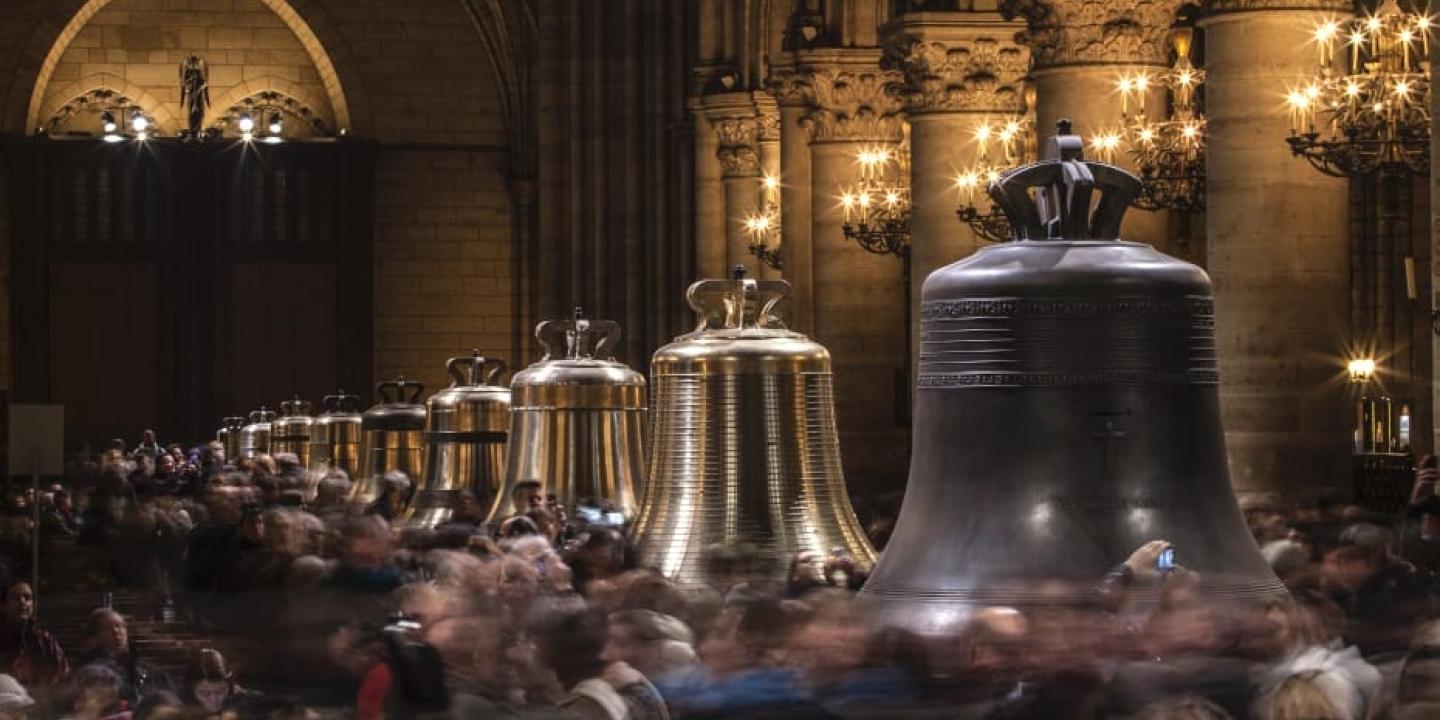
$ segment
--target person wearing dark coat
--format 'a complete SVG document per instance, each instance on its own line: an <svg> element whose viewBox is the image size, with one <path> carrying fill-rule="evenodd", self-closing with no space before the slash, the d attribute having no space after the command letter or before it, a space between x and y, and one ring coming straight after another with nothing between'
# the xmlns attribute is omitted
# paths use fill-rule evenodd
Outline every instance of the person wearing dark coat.
<svg viewBox="0 0 1440 720"><path fill-rule="evenodd" d="M70 664L58 640L48 631L40 627L35 618L35 602L33 589L26 582L16 582L5 589L3 616L0 614L0 672L11 675L27 687L48 686L64 678L70 671Z"/></svg>

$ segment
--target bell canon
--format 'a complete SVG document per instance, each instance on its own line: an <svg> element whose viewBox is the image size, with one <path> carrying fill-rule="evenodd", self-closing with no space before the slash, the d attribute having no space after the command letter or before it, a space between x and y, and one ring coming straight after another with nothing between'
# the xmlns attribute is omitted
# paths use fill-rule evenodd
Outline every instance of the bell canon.
<svg viewBox="0 0 1440 720"><path fill-rule="evenodd" d="M236 459L250 458L269 453L271 444L272 430L272 423L276 416L274 412L263 407L249 414L249 422L239 431L238 452Z"/></svg>
<svg viewBox="0 0 1440 720"><path fill-rule="evenodd" d="M486 358L476 349L471 355L451 358L446 367L453 382L450 387L434 394L427 401L425 476L415 491L403 519L412 526L433 527L447 522L459 510L479 521L492 504L504 477L511 402L510 388L493 383L505 370L505 363L497 358Z"/></svg>
<svg viewBox="0 0 1440 720"><path fill-rule="evenodd" d="M1049 140L1045 161L1007 171L988 186L1013 228L1014 242L993 245L930 275L924 284L912 462L906 494L893 536L860 595L884 621L924 632L942 631L984 606L1084 605L1092 601L1099 579L1149 540L1169 542L1177 564L1198 574L1200 594L1212 601L1245 604L1285 593L1257 549L1231 490L1220 414L1211 285L1203 270L1144 245L1117 239L1122 215L1141 187L1139 179L1121 169L1081 159L1081 141L1062 123L1060 135Z"/></svg>
<svg viewBox="0 0 1440 720"><path fill-rule="evenodd" d="M577 307L573 320L551 320L538 324L535 335L546 352L542 360L515 374L511 383L512 400L509 453L503 490L496 498L486 519L493 523L526 508L516 506L513 496L520 482L538 481L543 493L556 495L556 501L575 514L579 502L609 503L608 512L630 520L638 509L637 497L644 483L643 437L646 406L644 376L613 358L613 350L620 337L620 326L612 320L585 320Z"/></svg>
<svg viewBox="0 0 1440 720"><path fill-rule="evenodd" d="M690 286L686 299L700 317L698 328L656 351L652 359L654 420L648 491L634 530L640 561L687 585L720 580L709 575L710 553L753 546L758 571L782 579L791 559L804 550L823 556L847 554L859 572L868 572L876 557L854 514L844 484L834 406L832 369L828 350L804 335L785 329L780 311L791 290L787 282L749 280L738 267L735 280L704 280Z"/></svg>
<svg viewBox="0 0 1440 720"><path fill-rule="evenodd" d="M232 463L240 457L240 434L244 427L246 418L238 416L229 416L222 419L222 427L216 431L216 441L222 445L226 461Z"/></svg>
<svg viewBox="0 0 1440 720"><path fill-rule="evenodd" d="M282 402L280 414L272 424L271 454L290 453L296 457L301 467L308 467L311 448L311 436L314 418L309 415L310 403L298 397L291 400Z"/></svg>
<svg viewBox="0 0 1440 720"><path fill-rule="evenodd" d="M315 419L311 429L310 453L308 466L310 470L323 473L332 470L341 470L351 479L359 479L362 453L362 418L359 411L360 398L341 389L336 394L324 397L322 401L322 413Z"/></svg>
<svg viewBox="0 0 1440 720"><path fill-rule="evenodd" d="M352 501L369 504L382 495L384 475L400 471L412 485L421 477L424 457L425 406L418 402L424 391L424 385L401 376L393 380L378 383L375 390L381 401L363 413L361 425L364 447L362 457L361 476L355 483L350 496ZM390 512L398 515L411 494L407 488L402 498L391 498L395 505Z"/></svg>

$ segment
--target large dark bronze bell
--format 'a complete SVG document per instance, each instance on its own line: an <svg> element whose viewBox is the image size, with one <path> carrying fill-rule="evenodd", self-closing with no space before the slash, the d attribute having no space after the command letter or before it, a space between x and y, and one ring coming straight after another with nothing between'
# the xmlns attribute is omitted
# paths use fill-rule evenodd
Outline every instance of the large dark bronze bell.
<svg viewBox="0 0 1440 720"><path fill-rule="evenodd" d="M1008 171L989 185L989 193L1011 222L1015 241L993 245L930 275L924 283L911 476L895 532L861 594L884 620L925 632L943 631L983 606L1084 605L1093 600L1098 579L1148 540L1168 540L1176 563L1199 574L1201 593L1213 601L1255 601L1285 593L1258 552L1230 487L1219 407L1212 290L1203 270L1144 245L1117 239L1123 213L1142 187L1140 179L1114 166L1083 161L1081 140L1062 122L1060 135L1048 141L1045 161Z"/></svg>

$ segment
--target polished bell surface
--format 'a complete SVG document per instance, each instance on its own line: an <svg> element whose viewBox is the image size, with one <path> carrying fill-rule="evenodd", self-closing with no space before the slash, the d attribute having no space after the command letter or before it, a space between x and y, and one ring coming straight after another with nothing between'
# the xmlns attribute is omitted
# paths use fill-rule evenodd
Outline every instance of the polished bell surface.
<svg viewBox="0 0 1440 720"><path fill-rule="evenodd" d="M1149 540L1169 541L1177 564L1199 574L1200 592L1208 601L1249 604L1285 594L1259 552L1231 492L1219 406L1212 289L1203 270L1144 245L1116 239L1124 211L1141 188L1139 179L1116 167L1080 160L1080 138L1063 131L1048 144L1046 161L1009 171L990 184L990 194L1009 218L1016 241L993 245L930 275L924 284L911 472L898 525L860 596L886 621L924 632L943 632L982 606L1085 606L1094 601L1098 579Z"/></svg>
<svg viewBox="0 0 1440 720"><path fill-rule="evenodd" d="M222 444L226 461L233 462L240 457L240 434L244 427L246 418L238 416L229 416L222 419L222 427L216 431L216 441Z"/></svg>
<svg viewBox="0 0 1440 720"><path fill-rule="evenodd" d="M491 507L486 520L495 523L516 512L511 496L517 482L535 480L572 514L583 499L608 503L628 521L638 510L638 495L644 484L645 379L640 373L613 359L613 350L620 337L620 326L612 320L584 320L577 309L575 319L542 321L536 328L536 336L546 352L542 360L513 375L511 384L512 398L509 451L504 487Z"/></svg>
<svg viewBox="0 0 1440 720"><path fill-rule="evenodd" d="M276 416L275 412L262 407L261 409L249 413L249 422L239 432L238 450L237 459L249 458L270 453L272 433L272 423Z"/></svg>
<svg viewBox="0 0 1440 720"><path fill-rule="evenodd" d="M413 485L422 475L424 457L425 405L418 403L424 391L424 385L401 376L394 380L379 382L375 388L380 401L362 414L362 431L363 443L361 477L353 484L350 500L369 504L380 494L382 477L390 471L403 472Z"/></svg>
<svg viewBox="0 0 1440 720"><path fill-rule="evenodd" d="M359 479L362 465L363 447L362 417L360 411L361 398L340 389L337 394L324 397L322 401L322 413L316 417L311 427L311 437L309 461L307 466L310 470L322 473L334 469L343 470L350 479Z"/></svg>
<svg viewBox="0 0 1440 720"><path fill-rule="evenodd" d="M450 387L434 394L427 401L425 474L402 518L411 526L434 527L449 521L462 503L471 503L472 513L478 515L488 510L503 483L511 405L510 387L494 383L506 367L502 359L483 357L477 349L469 356L451 358L445 367L453 382Z"/></svg>
<svg viewBox="0 0 1440 720"><path fill-rule="evenodd" d="M290 453L296 456L301 467L308 467L311 453L311 437L314 420L310 413L310 402L297 398L282 402L280 414L272 424L271 454Z"/></svg>
<svg viewBox="0 0 1440 720"><path fill-rule="evenodd" d="M634 531L640 562L684 584L717 583L723 579L710 576L710 555L720 548L754 547L757 572L782 580L794 555L806 550L823 557L842 552L850 556L858 570L869 571L876 557L855 516L844 483L834 405L832 367L827 348L783 325L781 310L791 290L788 282L745 280L741 271L736 279L699 281L688 288L687 299L700 318L699 327L658 350L651 359L652 427L648 488Z"/></svg>

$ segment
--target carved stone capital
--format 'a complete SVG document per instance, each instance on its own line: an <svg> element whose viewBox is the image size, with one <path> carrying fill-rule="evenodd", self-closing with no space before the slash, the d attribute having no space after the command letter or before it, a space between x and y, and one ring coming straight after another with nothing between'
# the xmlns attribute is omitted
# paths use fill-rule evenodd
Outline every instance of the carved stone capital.
<svg viewBox="0 0 1440 720"><path fill-rule="evenodd" d="M780 140L781 120L778 110L774 112L766 112L759 116L759 140L763 142Z"/></svg>
<svg viewBox="0 0 1440 720"><path fill-rule="evenodd" d="M1337 11L1350 12L1354 6L1353 0L1209 0L1204 3L1206 14L1213 15L1238 12L1277 10L1318 11Z"/></svg>
<svg viewBox="0 0 1440 720"><path fill-rule="evenodd" d="M1036 68L1093 64L1168 65L1167 40L1177 12L1184 0L1001 0L1000 7L1006 18L1024 18L1028 27L1018 39L1030 47Z"/></svg>
<svg viewBox="0 0 1440 720"><path fill-rule="evenodd" d="M912 35L900 35L889 39L884 65L897 68L903 73L904 82L894 88L909 113L969 111L1020 112L1023 104L1023 80L1029 69L1029 51L1009 38L998 36L980 36L967 41L951 42L919 38Z"/></svg>
<svg viewBox="0 0 1440 720"><path fill-rule="evenodd" d="M880 50L813 50L799 62L800 73L809 93L809 110L801 124L809 130L812 142L852 141L859 142L899 142L903 135L902 102L893 89L903 78L898 70L881 69L879 62Z"/></svg>
<svg viewBox="0 0 1440 720"><path fill-rule="evenodd" d="M765 85L780 106L805 106L810 104L812 95L809 85L793 61L772 59Z"/></svg>
<svg viewBox="0 0 1440 720"><path fill-rule="evenodd" d="M719 142L717 156L721 163L723 176L727 178L759 176L761 167L758 149L758 143L761 123L758 116L748 117L728 117L712 120Z"/></svg>

